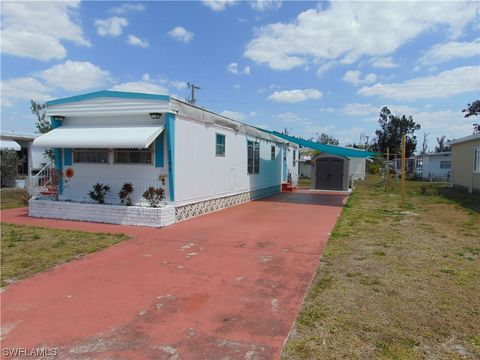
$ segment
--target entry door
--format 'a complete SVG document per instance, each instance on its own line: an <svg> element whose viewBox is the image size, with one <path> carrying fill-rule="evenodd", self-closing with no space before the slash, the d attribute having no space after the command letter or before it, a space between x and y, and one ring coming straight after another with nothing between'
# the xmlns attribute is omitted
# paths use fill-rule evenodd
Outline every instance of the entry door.
<svg viewBox="0 0 480 360"><path fill-rule="evenodd" d="M316 164L316 189L335 190L343 190L343 164L344 160L337 158L318 158Z"/></svg>

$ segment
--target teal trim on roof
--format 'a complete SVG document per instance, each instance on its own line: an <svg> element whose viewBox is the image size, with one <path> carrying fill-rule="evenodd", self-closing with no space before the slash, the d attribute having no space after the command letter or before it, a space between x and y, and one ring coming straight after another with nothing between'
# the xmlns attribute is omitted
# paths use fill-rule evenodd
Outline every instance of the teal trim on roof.
<svg viewBox="0 0 480 360"><path fill-rule="evenodd" d="M332 145L323 144L279 133L275 131L271 131L260 128L256 128L262 131L266 132L298 145L325 153L342 156L349 157L360 157L358 158L374 157L378 155L378 153L365 151L356 149Z"/></svg>
<svg viewBox="0 0 480 360"><path fill-rule="evenodd" d="M126 92L106 90L100 91L78 95L49 101L46 102L47 107L49 106L81 101L99 98L106 97L116 98L135 99L156 100L169 101L170 97L171 96L165 95L150 94L144 93Z"/></svg>

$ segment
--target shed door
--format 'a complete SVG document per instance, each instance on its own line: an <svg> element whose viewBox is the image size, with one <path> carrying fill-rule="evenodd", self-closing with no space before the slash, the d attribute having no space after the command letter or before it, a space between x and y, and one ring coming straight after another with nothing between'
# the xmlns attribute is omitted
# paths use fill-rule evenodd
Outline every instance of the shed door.
<svg viewBox="0 0 480 360"><path fill-rule="evenodd" d="M316 164L316 189L335 190L343 190L343 170L344 160L337 158L318 158Z"/></svg>

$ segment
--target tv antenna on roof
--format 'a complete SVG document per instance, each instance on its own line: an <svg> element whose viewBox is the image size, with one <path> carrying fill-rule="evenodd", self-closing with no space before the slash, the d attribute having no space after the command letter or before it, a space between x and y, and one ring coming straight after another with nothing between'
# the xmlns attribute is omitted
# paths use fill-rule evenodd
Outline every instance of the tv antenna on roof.
<svg viewBox="0 0 480 360"><path fill-rule="evenodd" d="M195 90L198 90L202 88L200 87L195 85L195 84L187 82L188 88L191 89L191 97L186 101L190 103L190 104L195 105L196 101L195 94Z"/></svg>

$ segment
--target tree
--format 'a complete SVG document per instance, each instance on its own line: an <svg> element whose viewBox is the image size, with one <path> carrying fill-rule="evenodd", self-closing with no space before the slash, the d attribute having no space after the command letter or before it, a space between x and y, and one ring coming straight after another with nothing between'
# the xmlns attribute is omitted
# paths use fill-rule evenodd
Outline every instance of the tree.
<svg viewBox="0 0 480 360"><path fill-rule="evenodd" d="M391 154L400 154L401 152L402 135L406 134L406 156L411 157L416 150L417 142L415 131L420 130L420 125L414 122L412 116L397 116L392 114L388 107L381 108L378 121L381 128L375 131L376 137L372 144L372 150L379 152L385 153L388 146Z"/></svg>
<svg viewBox="0 0 480 360"><path fill-rule="evenodd" d="M480 114L480 100L476 100L471 103L467 104L467 108L463 109L461 113L465 113L464 117L477 116Z"/></svg>
<svg viewBox="0 0 480 360"><path fill-rule="evenodd" d="M450 140L446 140L446 136L444 135L439 138L438 137L436 138L438 146L435 146L435 151L436 153L445 152L451 151L451 147L446 143Z"/></svg>
<svg viewBox="0 0 480 360"><path fill-rule="evenodd" d="M15 180L18 173L19 159L16 151L12 150L8 150L0 150L0 168L1 182L1 186L10 186L14 185Z"/></svg>
<svg viewBox="0 0 480 360"><path fill-rule="evenodd" d="M36 125L37 132L42 134L48 132L52 129L51 124L46 117L46 103L38 103L31 99L31 103L30 107L31 111L37 118L35 122L35 127ZM44 155L51 159L53 162L54 158L54 152L51 148L44 151Z"/></svg>
<svg viewBox="0 0 480 360"><path fill-rule="evenodd" d="M35 122L35 125L37 129L37 132L42 133L42 134L52 130L50 122L46 118L46 104L44 103L38 103L33 100L31 100L31 105L30 107L32 114L36 115L37 119Z"/></svg>
<svg viewBox="0 0 480 360"><path fill-rule="evenodd" d="M317 137L317 142L322 143L320 144L338 145L339 145L339 140L325 133L321 133L318 137L318 132L317 134L318 138Z"/></svg>
<svg viewBox="0 0 480 360"><path fill-rule="evenodd" d="M425 132L423 134L423 138L421 154L423 155L427 153L428 149L428 139L429 133Z"/></svg>

